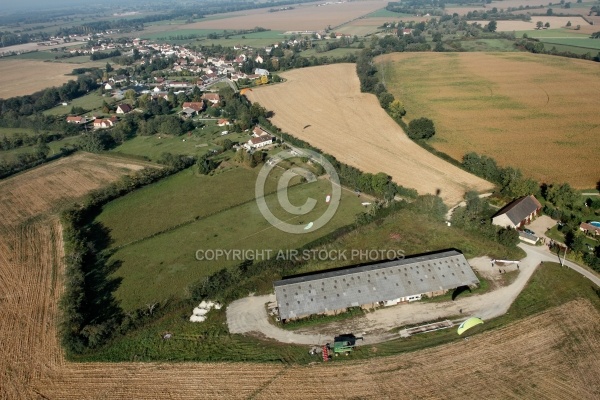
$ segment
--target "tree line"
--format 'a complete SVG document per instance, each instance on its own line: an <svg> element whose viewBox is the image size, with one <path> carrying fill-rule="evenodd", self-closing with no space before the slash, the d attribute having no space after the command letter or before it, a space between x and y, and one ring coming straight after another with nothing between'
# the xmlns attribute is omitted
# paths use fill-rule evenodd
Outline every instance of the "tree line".
<svg viewBox="0 0 600 400"><path fill-rule="evenodd" d="M170 156L169 159L172 165L164 168L148 168L137 172L103 188L90 193L83 204L74 206L61 214L65 252L65 289L59 304L61 312L59 332L62 344L68 355L72 356L103 345L116 335L121 334L140 325L155 312L154 308L149 314L147 309L141 309L125 314L114 297L114 292L120 283L118 279L110 278L111 273L120 265L109 261L110 254L107 250L109 241L109 233L102 225L94 221L95 216L99 214L103 205L134 190L162 179L192 165L196 159L185 156Z"/></svg>

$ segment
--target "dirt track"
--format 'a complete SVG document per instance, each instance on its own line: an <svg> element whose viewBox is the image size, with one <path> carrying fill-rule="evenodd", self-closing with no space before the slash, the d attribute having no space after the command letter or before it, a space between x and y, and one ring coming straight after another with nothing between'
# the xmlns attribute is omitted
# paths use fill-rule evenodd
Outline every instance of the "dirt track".
<svg viewBox="0 0 600 400"><path fill-rule="evenodd" d="M493 185L452 165L428 152L409 139L398 124L392 120L382 108L374 95L361 93L359 81L355 71L355 64L336 64L289 71L281 75L288 81L282 84L253 89L245 94L248 98L275 112L272 122L285 131L334 156L339 160L370 173L386 172L394 181L406 187L417 189L419 193L438 193L449 206L460 202L467 190L485 191L491 189Z"/></svg>

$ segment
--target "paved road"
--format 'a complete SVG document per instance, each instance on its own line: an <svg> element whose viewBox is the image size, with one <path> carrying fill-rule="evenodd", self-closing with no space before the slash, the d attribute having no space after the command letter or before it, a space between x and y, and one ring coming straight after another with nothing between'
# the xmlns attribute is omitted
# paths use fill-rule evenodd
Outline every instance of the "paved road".
<svg viewBox="0 0 600 400"><path fill-rule="evenodd" d="M459 321L470 316L477 316L487 320L505 314L514 300L523 289L538 265L543 261L558 261L557 256L543 247L537 247L523 244L518 245L528 254L519 264L520 273L512 284L482 295L460 298L454 301L436 303L432 302L419 302L381 309L344 323L332 323L309 329L304 329L304 332L294 332L281 329L269 323L265 306L266 302L275 301L275 295L253 296L234 301L227 309L227 319L230 332L244 334L253 333L287 343L314 345L323 344L331 340L332 333L351 324L351 331L365 335L364 344L380 343L400 336L390 333L390 329L409 324L421 323L441 318L451 318ZM567 260L566 265L588 278L600 287L600 278L587 270ZM476 262L489 262L487 258L479 258ZM315 334L317 330L324 334Z"/></svg>

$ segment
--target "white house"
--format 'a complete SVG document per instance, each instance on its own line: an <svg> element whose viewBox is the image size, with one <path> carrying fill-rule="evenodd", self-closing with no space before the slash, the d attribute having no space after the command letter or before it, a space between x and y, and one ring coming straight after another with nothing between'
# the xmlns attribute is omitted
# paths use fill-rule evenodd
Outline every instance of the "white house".
<svg viewBox="0 0 600 400"><path fill-rule="evenodd" d="M256 68L254 72L257 75L265 76L269 76L270 74L270 72L268 70L259 68Z"/></svg>
<svg viewBox="0 0 600 400"><path fill-rule="evenodd" d="M264 147L269 145L273 143L273 138L269 136L265 136L263 137L253 137L246 143L246 147L249 149L256 149Z"/></svg>

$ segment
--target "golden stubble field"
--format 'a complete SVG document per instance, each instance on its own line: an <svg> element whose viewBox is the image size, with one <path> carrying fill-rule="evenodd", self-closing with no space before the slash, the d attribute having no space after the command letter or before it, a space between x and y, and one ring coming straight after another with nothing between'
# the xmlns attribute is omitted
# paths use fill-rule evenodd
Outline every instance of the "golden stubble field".
<svg viewBox="0 0 600 400"><path fill-rule="evenodd" d="M73 64L32 60L6 59L0 59L0 98L9 98L15 96L27 95L46 88L54 86L58 87L70 80L76 79L76 77L67 75L79 66Z"/></svg>
<svg viewBox="0 0 600 400"><path fill-rule="evenodd" d="M420 54L398 53L378 57L376 62L385 75L388 90L405 103L408 118L427 117L435 121L437 133L432 146L460 160L465 153L473 151L493 157L500 165L518 167L527 175L541 182L567 182L577 188L594 188L600 177L600 166L598 162L600 151L600 118L597 113L600 108L600 65L594 62L526 53L436 53Z"/></svg>
<svg viewBox="0 0 600 400"><path fill-rule="evenodd" d="M364 399L433 398L505 398L594 399L600 396L597 372L600 368L600 313L587 301L574 301L505 327L450 344L422 351L366 361L293 366L273 364L223 363L74 363L65 360L56 335L58 311L57 303L62 291L64 266L61 227L53 211L62 204L142 166L134 163L123 165L111 158L83 154L18 175L1 182L0 209L7 216L5 208L26 207L28 202L36 201L29 212L20 212L21 217L0 221L0 339L0 399L290 399L294 398L317 399L359 398ZM81 183L76 174L98 177ZM36 184L25 188L25 181ZM104 164L107 172L100 172Z"/></svg>
<svg viewBox="0 0 600 400"><path fill-rule="evenodd" d="M203 21L180 27L186 29L251 29L258 26L269 29L285 31L324 30L329 26L334 27L381 9L387 5L387 1L377 0L361 0L335 4L333 3L324 5L325 1L321 2L295 5L293 10L274 12L267 11L272 7L228 14L222 14L213 20Z"/></svg>
<svg viewBox="0 0 600 400"><path fill-rule="evenodd" d="M438 192L447 204L452 205L459 203L467 190L485 191L493 188L491 184L452 165L426 151L409 139L400 126L387 115L374 95L360 92L360 87L354 64L337 64L293 70L281 75L288 81L282 84L254 89L246 94L250 100L274 111L273 123L285 131L334 156L341 161L370 173L386 172L396 182L406 187L417 189L420 194Z"/></svg>

